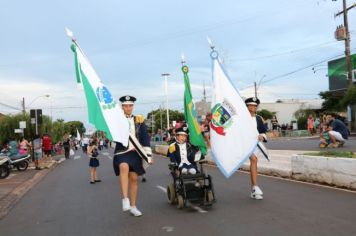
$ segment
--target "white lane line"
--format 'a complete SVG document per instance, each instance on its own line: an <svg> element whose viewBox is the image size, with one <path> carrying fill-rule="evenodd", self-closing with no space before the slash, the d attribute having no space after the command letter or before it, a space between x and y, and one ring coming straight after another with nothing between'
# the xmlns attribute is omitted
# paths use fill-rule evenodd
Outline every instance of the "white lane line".
<svg viewBox="0 0 356 236"><path fill-rule="evenodd" d="M79 155L77 156L76 157L75 155L74 160L80 159L82 157Z"/></svg>
<svg viewBox="0 0 356 236"><path fill-rule="evenodd" d="M165 187L158 185L156 187L166 193L167 193L167 191Z"/></svg>
<svg viewBox="0 0 356 236"><path fill-rule="evenodd" d="M191 208L199 212L200 213L208 213L208 211L203 210L203 209L198 206L197 206L190 204ZM162 186L158 185L156 187L161 190L165 193L167 193L167 189Z"/></svg>
<svg viewBox="0 0 356 236"><path fill-rule="evenodd" d="M198 206L192 206L192 208L196 210L200 213L206 213L209 212L204 210Z"/></svg>
<svg viewBox="0 0 356 236"><path fill-rule="evenodd" d="M102 154L107 156L110 155L108 152L103 152Z"/></svg>
<svg viewBox="0 0 356 236"><path fill-rule="evenodd" d="M66 160L63 156L62 159L61 157L58 161L58 165L59 164Z"/></svg>
<svg viewBox="0 0 356 236"><path fill-rule="evenodd" d="M107 156L111 161L113 158L114 157L108 156Z"/></svg>

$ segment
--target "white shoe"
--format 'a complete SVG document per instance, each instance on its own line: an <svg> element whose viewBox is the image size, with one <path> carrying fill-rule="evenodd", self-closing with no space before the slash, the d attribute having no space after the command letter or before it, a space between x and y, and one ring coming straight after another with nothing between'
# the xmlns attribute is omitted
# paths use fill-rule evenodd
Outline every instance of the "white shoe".
<svg viewBox="0 0 356 236"><path fill-rule="evenodd" d="M184 167L181 171L182 174L187 174L188 172L189 171L185 168Z"/></svg>
<svg viewBox="0 0 356 236"><path fill-rule="evenodd" d="M122 208L124 212L130 210L131 206L130 208L130 202L128 198L124 198L123 200L122 198Z"/></svg>
<svg viewBox="0 0 356 236"><path fill-rule="evenodd" d="M189 174L193 174L192 175L196 174L196 170L193 168L191 168L188 170Z"/></svg>
<svg viewBox="0 0 356 236"><path fill-rule="evenodd" d="M142 216L142 212L141 212L135 207L131 207L130 212L133 216L137 217Z"/></svg>
<svg viewBox="0 0 356 236"><path fill-rule="evenodd" d="M263 193L261 189L257 186L253 186L252 189L251 194L251 198L258 200L262 200L263 198Z"/></svg>

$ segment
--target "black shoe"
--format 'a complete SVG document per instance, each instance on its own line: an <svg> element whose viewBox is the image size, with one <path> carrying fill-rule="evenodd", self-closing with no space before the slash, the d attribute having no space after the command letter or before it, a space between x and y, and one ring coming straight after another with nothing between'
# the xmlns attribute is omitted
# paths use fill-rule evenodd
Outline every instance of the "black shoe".
<svg viewBox="0 0 356 236"><path fill-rule="evenodd" d="M94 181L90 181L90 184L95 184L95 182Z"/></svg>
<svg viewBox="0 0 356 236"><path fill-rule="evenodd" d="M146 182L146 178L142 178L142 182Z"/></svg>
<svg viewBox="0 0 356 236"><path fill-rule="evenodd" d="M42 168L40 167L36 167L35 170L42 170Z"/></svg>
<svg viewBox="0 0 356 236"><path fill-rule="evenodd" d="M100 180L95 180L95 182L103 182Z"/></svg>

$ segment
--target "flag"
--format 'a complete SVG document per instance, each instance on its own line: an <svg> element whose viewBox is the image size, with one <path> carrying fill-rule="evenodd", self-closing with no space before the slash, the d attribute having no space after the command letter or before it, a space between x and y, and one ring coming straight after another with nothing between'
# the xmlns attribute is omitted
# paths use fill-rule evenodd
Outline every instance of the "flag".
<svg viewBox="0 0 356 236"><path fill-rule="evenodd" d="M75 40L72 39L73 43L71 48L74 53L77 83L83 87L87 103L88 117L89 122L94 125L97 130L103 131L106 133L106 137L111 140L122 143L124 146L128 146L129 132L129 124L121 108L108 89L102 82L87 58Z"/></svg>
<svg viewBox="0 0 356 236"><path fill-rule="evenodd" d="M212 155L220 170L224 174L226 178L230 177L252 154L258 142L258 133L256 128L253 124L253 121L244 101L238 92L234 87L227 74L220 63L216 51L212 51L216 54L211 54L213 61L213 94L211 108L212 117L210 134L211 136L211 147Z"/></svg>
<svg viewBox="0 0 356 236"><path fill-rule="evenodd" d="M77 128L76 130L77 132L77 136L76 138L79 142L81 139L81 137L79 132Z"/></svg>
<svg viewBox="0 0 356 236"><path fill-rule="evenodd" d="M182 68L182 69L184 76L185 91L184 94L184 109L185 119L188 125L189 133L189 140L192 145L199 147L200 150L203 155L206 155L207 149L200 127L197 121L197 116L195 108L193 101L188 74L189 69L185 64Z"/></svg>

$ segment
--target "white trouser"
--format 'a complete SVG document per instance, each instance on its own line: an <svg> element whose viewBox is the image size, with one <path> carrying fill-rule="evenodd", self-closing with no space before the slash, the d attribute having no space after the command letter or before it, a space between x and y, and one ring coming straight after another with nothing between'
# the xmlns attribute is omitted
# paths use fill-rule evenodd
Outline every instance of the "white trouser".
<svg viewBox="0 0 356 236"><path fill-rule="evenodd" d="M330 132L329 130L329 135L330 135L334 136L337 141L344 141L344 139L341 134L342 133L340 133L336 131L331 130Z"/></svg>

